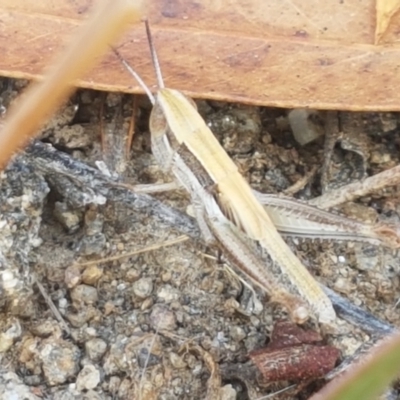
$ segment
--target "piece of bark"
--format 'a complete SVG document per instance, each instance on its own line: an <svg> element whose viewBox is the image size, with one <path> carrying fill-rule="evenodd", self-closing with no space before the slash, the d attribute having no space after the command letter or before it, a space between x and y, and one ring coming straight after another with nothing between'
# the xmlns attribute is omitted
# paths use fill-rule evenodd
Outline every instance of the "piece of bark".
<svg viewBox="0 0 400 400"><path fill-rule="evenodd" d="M271 337L271 341L267 347L253 351L249 355L250 359L254 362L266 382L293 380L297 381L312 380L322 377L333 369L340 355L340 351L332 346L322 344L322 338L317 332L310 330L305 330L291 323L283 321L278 321L275 325Z"/></svg>

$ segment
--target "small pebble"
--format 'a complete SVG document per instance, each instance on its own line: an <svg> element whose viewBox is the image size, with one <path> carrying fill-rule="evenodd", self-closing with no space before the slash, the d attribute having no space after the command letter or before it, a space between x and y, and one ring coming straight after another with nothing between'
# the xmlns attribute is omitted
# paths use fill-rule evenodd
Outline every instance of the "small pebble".
<svg viewBox="0 0 400 400"><path fill-rule="evenodd" d="M7 325L7 329L3 332L0 333L0 353L5 352L10 349L14 342L14 341L20 337L22 333L22 329L20 323L18 319L11 319Z"/></svg>
<svg viewBox="0 0 400 400"><path fill-rule="evenodd" d="M92 286L96 285L99 280L103 275L103 269L97 265L90 265L83 271L82 276L82 282L88 285L92 285Z"/></svg>
<svg viewBox="0 0 400 400"><path fill-rule="evenodd" d="M202 366L202 364L200 360L196 358L193 354L189 353L186 353L185 356L184 360L186 364L189 368L193 369L198 365Z"/></svg>
<svg viewBox="0 0 400 400"><path fill-rule="evenodd" d="M109 381L108 388L110 393L114 395L114 397L116 397L115 394L116 394L121 383L121 378L117 376L110 376Z"/></svg>
<svg viewBox="0 0 400 400"><path fill-rule="evenodd" d="M384 149L380 151L372 151L370 155L370 162L374 164L382 164L387 163L391 161L391 157L389 153L385 152L382 152L386 150Z"/></svg>
<svg viewBox="0 0 400 400"><path fill-rule="evenodd" d="M158 290L157 294L157 298L162 301L166 303L170 303L174 301L177 301L180 297L180 291L170 285L164 285Z"/></svg>
<svg viewBox="0 0 400 400"><path fill-rule="evenodd" d="M340 293L348 294L352 292L355 288L355 285L350 283L348 279L345 279L340 277L335 281L334 286L334 290L339 292Z"/></svg>
<svg viewBox="0 0 400 400"><path fill-rule="evenodd" d="M384 133L390 132L396 129L397 127L397 123L396 114L392 113L380 113L380 117L382 126L382 129Z"/></svg>
<svg viewBox="0 0 400 400"><path fill-rule="evenodd" d="M170 281L172 277L172 275L170 271L166 271L168 272L163 273L161 278L164 283L166 283Z"/></svg>
<svg viewBox="0 0 400 400"><path fill-rule="evenodd" d="M140 277L140 272L137 270L132 268L127 271L125 276L125 280L131 283L137 281Z"/></svg>
<svg viewBox="0 0 400 400"><path fill-rule="evenodd" d="M173 389L175 395L181 397L179 396L183 395L184 385L181 378L176 378L171 381L171 386Z"/></svg>
<svg viewBox="0 0 400 400"><path fill-rule="evenodd" d="M109 301L104 304L104 315L107 316L115 312L116 308L114 303L110 301Z"/></svg>
<svg viewBox="0 0 400 400"><path fill-rule="evenodd" d="M60 202L55 202L54 215L55 217L70 234L75 233L80 227L82 219L82 213L78 211L71 210L66 203Z"/></svg>
<svg viewBox="0 0 400 400"><path fill-rule="evenodd" d="M79 250L80 254L87 256L92 255L96 255L100 253L105 247L107 242L106 239L105 235L102 233L96 233L98 234L84 236L79 244Z"/></svg>
<svg viewBox="0 0 400 400"><path fill-rule="evenodd" d="M91 206L87 211L84 218L85 226L85 230L87 235L90 236L96 235L102 232L104 222L104 218L103 214L99 212L98 207L94 206Z"/></svg>
<svg viewBox="0 0 400 400"><path fill-rule="evenodd" d="M87 355L89 359L95 362L99 361L107 350L107 343L103 340L99 338L93 338L95 339L88 340L85 344L85 350Z"/></svg>
<svg viewBox="0 0 400 400"><path fill-rule="evenodd" d="M65 274L64 281L67 287L71 289L78 285L81 281L81 273L80 268L76 265L72 265L68 267L67 267L65 271Z"/></svg>
<svg viewBox="0 0 400 400"><path fill-rule="evenodd" d="M231 384L227 384L220 389L219 398L221 400L236 400L237 398L237 393L235 389L233 388Z"/></svg>
<svg viewBox="0 0 400 400"><path fill-rule="evenodd" d="M93 327L87 327L85 330L86 335L89 337L96 337L97 335L97 330Z"/></svg>
<svg viewBox="0 0 400 400"><path fill-rule="evenodd" d="M65 316L66 318L70 323L73 327L78 328L82 327L88 321L93 318L94 314L94 312L93 308L88 308L84 307L81 311L76 313L72 312L67 312Z"/></svg>
<svg viewBox="0 0 400 400"><path fill-rule="evenodd" d="M169 359L173 367L177 369L182 369L187 367L187 365L183 359L179 355L174 352L170 352L169 355Z"/></svg>
<svg viewBox="0 0 400 400"><path fill-rule="evenodd" d="M153 283L151 278L149 278L145 277L140 279L133 283L132 288L133 292L135 296L142 299L146 298L150 296L153 290Z"/></svg>
<svg viewBox="0 0 400 400"><path fill-rule="evenodd" d="M213 293L220 294L224 291L225 286L223 282L220 280L214 280L212 291Z"/></svg>
<svg viewBox="0 0 400 400"><path fill-rule="evenodd" d="M176 322L176 318L173 312L166 307L162 305L156 304L153 308L150 315L149 319L153 329L158 330L165 330L170 331L175 330L177 326Z"/></svg>
<svg viewBox="0 0 400 400"><path fill-rule="evenodd" d="M261 323L260 319L255 316L250 316L250 321L251 325L255 327L259 327Z"/></svg>
<svg viewBox="0 0 400 400"><path fill-rule="evenodd" d="M42 320L38 321L38 323L31 327L30 330L33 334L42 338L48 337L49 336L55 332L57 332L59 328L59 326L58 322L54 319L49 319L45 320Z"/></svg>
<svg viewBox="0 0 400 400"><path fill-rule="evenodd" d="M241 309L240 303L235 299L235 298L231 297L225 301L224 306L225 310L230 313L233 313Z"/></svg>
<svg viewBox="0 0 400 400"><path fill-rule="evenodd" d="M11 337L6 334L8 333L2 333L4 332L0 333L0 353L3 353L8 351L12 346L14 342L14 339Z"/></svg>
<svg viewBox="0 0 400 400"><path fill-rule="evenodd" d="M44 398L39 391L39 396L35 395L33 389L27 381L29 382L28 376L24 376L23 379L13 372L9 372L4 369L1 374L0 381L0 398L6 400L41 400ZM38 386L42 383L38 383L37 386Z"/></svg>
<svg viewBox="0 0 400 400"><path fill-rule="evenodd" d="M97 302L98 300L98 293L95 287L82 284L71 290L71 298L74 303L82 304L93 304Z"/></svg>
<svg viewBox="0 0 400 400"><path fill-rule="evenodd" d="M147 297L142 303L140 307L141 310L144 311L151 308L154 303L153 299L151 297Z"/></svg>
<svg viewBox="0 0 400 400"><path fill-rule="evenodd" d="M381 255L379 250L378 252L376 247L369 247L361 246L358 244L355 248L355 254L357 262L356 261L355 267L359 270L365 271L369 270L371 271L378 270L381 262Z"/></svg>
<svg viewBox="0 0 400 400"><path fill-rule="evenodd" d="M323 129L321 125L315 122L315 116L319 114L317 111L308 109L294 109L289 112L288 117L289 122L295 139L300 145L304 145L311 142L315 140L323 134Z"/></svg>
<svg viewBox="0 0 400 400"><path fill-rule="evenodd" d="M212 340L209 336L205 336L200 340L201 348L202 346L204 350L209 351L212 347Z"/></svg>
<svg viewBox="0 0 400 400"><path fill-rule="evenodd" d="M374 299L376 298L377 290L376 286L368 282L364 282L358 285L358 288L367 298Z"/></svg>
<svg viewBox="0 0 400 400"><path fill-rule="evenodd" d="M100 373L98 369L93 365L89 364L90 365L85 365L78 375L76 380L76 384L77 390L81 392L87 390L93 389L99 385L100 381Z"/></svg>
<svg viewBox="0 0 400 400"><path fill-rule="evenodd" d="M239 342L245 338L246 337L246 333L243 328L242 328L238 326L235 326L230 329L230 335L234 341Z"/></svg>
<svg viewBox="0 0 400 400"><path fill-rule="evenodd" d="M53 338L49 338L40 346L40 350L38 356L42 364L42 369L45 381L48 385L52 386L64 384L76 375L79 369L80 349L70 342L65 340L54 340Z"/></svg>

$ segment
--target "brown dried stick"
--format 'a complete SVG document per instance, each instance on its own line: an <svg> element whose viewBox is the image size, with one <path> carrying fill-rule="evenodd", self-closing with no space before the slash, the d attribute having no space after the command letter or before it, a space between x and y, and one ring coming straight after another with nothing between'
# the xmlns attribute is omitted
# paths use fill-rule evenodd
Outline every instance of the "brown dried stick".
<svg viewBox="0 0 400 400"><path fill-rule="evenodd" d="M72 90L73 82L92 66L99 55L105 52L110 43L114 41L128 23L134 20L138 21L140 17L140 1L118 0L99 2L99 6L88 23L80 29L71 45L57 60L44 80L31 86L21 102L17 102L10 110L10 115L3 128L0 135L0 168L4 167L11 157L35 132L49 115L55 111Z"/></svg>
<svg viewBox="0 0 400 400"><path fill-rule="evenodd" d="M389 186L400 184L400 165L370 177L360 182L351 183L340 188L326 193L307 202L310 204L325 209L331 208L340 204L354 200L359 197L367 195L371 193Z"/></svg>

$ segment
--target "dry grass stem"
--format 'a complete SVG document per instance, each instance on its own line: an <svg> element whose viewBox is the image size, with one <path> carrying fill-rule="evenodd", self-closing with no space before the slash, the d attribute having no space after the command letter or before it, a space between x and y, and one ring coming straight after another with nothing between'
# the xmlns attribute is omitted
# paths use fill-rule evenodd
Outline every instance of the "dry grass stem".
<svg viewBox="0 0 400 400"><path fill-rule="evenodd" d="M308 203L319 208L328 209L347 202L352 201L358 198L380 190L386 187L400 184L400 166L397 166L367 178L360 182L355 182L344 186L338 189L330 191L320 196L309 201Z"/></svg>
<svg viewBox="0 0 400 400"><path fill-rule="evenodd" d="M189 237L185 235L182 235L177 238L172 240L154 244L155 245L148 246L142 249L137 250L119 255L114 256L100 259L83 263L76 264L80 267L86 267L91 265L95 265L101 263L109 262L118 260L122 258L130 257L134 255L152 251L165 247L174 245L189 240Z"/></svg>
<svg viewBox="0 0 400 400"><path fill-rule="evenodd" d="M68 325L55 305L53 301L43 286L38 280L36 276L34 276L34 280L39 290L51 311L60 324L63 330L69 335L71 335L71 331Z"/></svg>
<svg viewBox="0 0 400 400"><path fill-rule="evenodd" d="M292 196L306 187L307 184L312 180L318 169L318 167L314 166L311 170L307 172L304 176L292 185L283 191L283 195L284 194L288 196Z"/></svg>
<svg viewBox="0 0 400 400"><path fill-rule="evenodd" d="M169 182L167 183L145 184L130 185L121 183L121 186L134 191L136 193L143 193L150 194L155 193L166 192L179 189L180 187L178 183L176 182Z"/></svg>

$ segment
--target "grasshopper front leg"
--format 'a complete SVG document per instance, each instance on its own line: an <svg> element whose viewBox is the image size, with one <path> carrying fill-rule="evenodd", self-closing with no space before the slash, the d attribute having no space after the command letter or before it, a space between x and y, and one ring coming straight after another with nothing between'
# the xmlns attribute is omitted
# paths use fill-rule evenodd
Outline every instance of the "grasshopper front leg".
<svg viewBox="0 0 400 400"><path fill-rule="evenodd" d="M179 148L180 146L173 138L172 134L168 132L169 128L161 108L156 101L153 108L150 119L151 145L153 154L162 170L166 173L176 176L182 185L183 185L190 195L194 213L204 240L207 245L216 245L216 240L208 226L205 216L204 206L200 197L191 183L196 179L193 173L181 157L177 156L177 152L174 148Z"/></svg>

